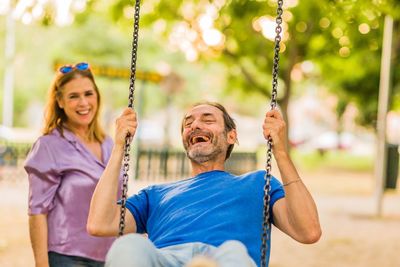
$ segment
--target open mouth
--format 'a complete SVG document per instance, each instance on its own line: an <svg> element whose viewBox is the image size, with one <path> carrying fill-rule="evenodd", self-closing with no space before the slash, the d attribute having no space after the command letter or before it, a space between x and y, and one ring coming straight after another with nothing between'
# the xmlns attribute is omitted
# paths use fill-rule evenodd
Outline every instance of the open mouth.
<svg viewBox="0 0 400 267"><path fill-rule="evenodd" d="M190 144L193 145L201 143L206 143L210 141L212 139L209 136L205 135L195 135L190 138Z"/></svg>
<svg viewBox="0 0 400 267"><path fill-rule="evenodd" d="M90 110L80 110L82 111L78 111L76 112L80 115L85 115L89 114Z"/></svg>

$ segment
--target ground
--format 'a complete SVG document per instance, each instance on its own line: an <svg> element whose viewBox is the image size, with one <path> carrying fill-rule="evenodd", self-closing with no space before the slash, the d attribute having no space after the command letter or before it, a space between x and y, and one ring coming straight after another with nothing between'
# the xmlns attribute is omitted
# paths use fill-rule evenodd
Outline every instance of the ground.
<svg viewBox="0 0 400 267"><path fill-rule="evenodd" d="M377 204L373 189L375 185L372 174L368 172L340 172L332 170L324 170L316 172L301 172L304 180L315 198L319 212L323 233L319 242L312 245L302 245L284 235L274 228L272 235L272 254L269 267L292 267L296 266L311 267L400 267L400 189L384 193L381 216L376 216ZM25 179L10 181L2 179L0 183L0 267L19 267L34 266L33 257L30 246L26 211L27 207L27 184ZM131 185L132 192L143 185L137 182Z"/></svg>

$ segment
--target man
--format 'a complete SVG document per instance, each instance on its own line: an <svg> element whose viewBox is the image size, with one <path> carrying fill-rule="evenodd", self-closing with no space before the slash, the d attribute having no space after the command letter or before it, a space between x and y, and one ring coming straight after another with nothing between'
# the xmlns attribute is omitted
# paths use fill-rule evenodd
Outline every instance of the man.
<svg viewBox="0 0 400 267"><path fill-rule="evenodd" d="M150 186L127 200L126 233L147 233L148 239L138 234L126 235L118 239L108 253L106 266L164 267L193 266L245 267L257 266L260 261L263 201L264 171L256 171L239 176L235 176L224 171L224 165L237 141L236 125L223 106L217 103L207 103L195 104L185 116L182 122L182 141L192 167L192 178L167 184ZM302 243L314 243L320 238L321 232L317 211L314 201L299 176L290 158L286 148L286 125L277 109L266 113L263 128L264 139L271 137L274 145L273 153L277 162L283 185L274 176L271 181L270 222L294 239ZM127 108L117 121L115 144L110 161L98 184L92 199L87 228L90 234L101 236L111 236L118 234L119 208L117 204L118 178L121 166L125 136L135 134L137 124L135 112ZM268 245L267 262L269 258L269 247Z"/></svg>

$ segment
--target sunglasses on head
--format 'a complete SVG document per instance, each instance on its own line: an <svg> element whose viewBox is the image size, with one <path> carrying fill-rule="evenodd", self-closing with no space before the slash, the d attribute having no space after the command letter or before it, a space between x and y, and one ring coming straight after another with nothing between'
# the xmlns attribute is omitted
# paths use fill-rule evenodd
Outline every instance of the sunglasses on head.
<svg viewBox="0 0 400 267"><path fill-rule="evenodd" d="M74 70L75 69L82 71L88 70L89 68L89 64L85 62L81 62L74 65L65 65L59 68L59 71L64 74L68 73Z"/></svg>

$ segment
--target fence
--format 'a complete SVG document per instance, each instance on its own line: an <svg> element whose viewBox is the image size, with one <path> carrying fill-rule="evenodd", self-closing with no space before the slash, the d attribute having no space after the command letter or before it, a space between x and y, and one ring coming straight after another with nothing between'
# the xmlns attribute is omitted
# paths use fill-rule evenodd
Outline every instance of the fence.
<svg viewBox="0 0 400 267"><path fill-rule="evenodd" d="M161 181L176 180L190 177L191 167L184 151L168 150L142 149L137 152L132 164L131 171L136 179L148 181ZM23 163L30 149L31 144L12 143L0 141L0 180L7 180L16 181L26 179L26 174L23 169ZM256 153L250 152L233 152L230 158L226 163L226 170L234 174L241 174L257 168L257 158Z"/></svg>
<svg viewBox="0 0 400 267"><path fill-rule="evenodd" d="M0 166L18 166L18 163L20 159L24 159L29 151L31 146L31 144L20 143L0 142Z"/></svg>
<svg viewBox="0 0 400 267"><path fill-rule="evenodd" d="M31 144L12 143L8 142L0 141L0 181L7 180L5 181L15 182L20 181L26 178L26 174L23 168L23 163L27 154L30 150Z"/></svg>
<svg viewBox="0 0 400 267"><path fill-rule="evenodd" d="M184 151L162 150L140 150L136 158L135 171L135 178L137 179L149 181L160 180L175 180L190 177L190 170L191 172L189 161ZM241 174L257 168L257 158L256 153L250 152L233 152L230 157L230 158L226 163L226 170L234 174Z"/></svg>

